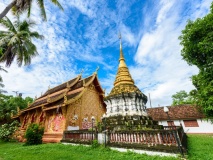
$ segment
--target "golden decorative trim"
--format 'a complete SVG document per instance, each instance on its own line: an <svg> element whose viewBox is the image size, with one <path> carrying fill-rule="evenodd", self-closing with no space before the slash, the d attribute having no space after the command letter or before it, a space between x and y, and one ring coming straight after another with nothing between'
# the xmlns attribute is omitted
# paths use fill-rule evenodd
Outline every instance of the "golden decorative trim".
<svg viewBox="0 0 213 160"><path fill-rule="evenodd" d="M69 85L67 82L67 88L70 88L76 84L81 78L81 74L79 75L78 76L74 82Z"/></svg>
<svg viewBox="0 0 213 160"><path fill-rule="evenodd" d="M73 98L68 100L67 103L64 104L69 104L73 103L79 99L84 93L86 90L85 88L82 92L81 90L81 93L77 95L77 96Z"/></svg>
<svg viewBox="0 0 213 160"><path fill-rule="evenodd" d="M50 103L51 102L49 93L47 96L47 103Z"/></svg>
<svg viewBox="0 0 213 160"><path fill-rule="evenodd" d="M107 97L110 96L119 94L124 93L133 93L133 92L141 94L143 93L134 85L130 84L121 84L117 86L116 86L112 89L110 93Z"/></svg>
<svg viewBox="0 0 213 160"><path fill-rule="evenodd" d="M67 95L68 94L64 93L64 104L68 103L67 102Z"/></svg>
<svg viewBox="0 0 213 160"><path fill-rule="evenodd" d="M90 84L88 87L89 90L96 90L96 86L95 88L94 84Z"/></svg>

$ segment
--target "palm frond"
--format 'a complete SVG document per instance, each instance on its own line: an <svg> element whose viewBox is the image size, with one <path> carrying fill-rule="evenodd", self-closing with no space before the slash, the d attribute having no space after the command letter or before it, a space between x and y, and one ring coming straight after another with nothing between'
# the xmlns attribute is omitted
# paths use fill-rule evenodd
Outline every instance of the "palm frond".
<svg viewBox="0 0 213 160"><path fill-rule="evenodd" d="M46 13L44 5L44 1L42 0L37 0L37 3L40 9L40 13L42 17L45 21L47 20Z"/></svg>
<svg viewBox="0 0 213 160"><path fill-rule="evenodd" d="M59 4L58 0L51 0L53 4L54 4L60 8L62 10L64 10L60 3Z"/></svg>
<svg viewBox="0 0 213 160"><path fill-rule="evenodd" d="M23 31L24 30L25 31L29 31L29 25L27 21L25 20L21 22L20 23L17 27L18 32L19 31Z"/></svg>
<svg viewBox="0 0 213 160"><path fill-rule="evenodd" d="M30 17L31 13L32 1L33 0L29 0L29 3L27 16Z"/></svg>
<svg viewBox="0 0 213 160"><path fill-rule="evenodd" d="M6 66L9 67L16 58L18 66L25 65L31 64L31 60L34 56L38 55L36 48L36 47L32 42L33 38L37 39L41 39L44 37L38 33L38 32L33 31L33 33L30 29L31 26L35 24L35 22L29 20L19 21L19 19L17 19L14 24L14 26L16 30L16 32L14 32L8 29L7 32L0 32L0 50L1 48L0 62L5 62Z"/></svg>
<svg viewBox="0 0 213 160"><path fill-rule="evenodd" d="M5 52L0 59L0 62L5 62L6 63L6 67L9 67L12 63L14 59L15 55L14 51L13 53L12 50L12 46L9 46Z"/></svg>
<svg viewBox="0 0 213 160"><path fill-rule="evenodd" d="M10 34L8 37L8 35L4 37L1 37L0 42L0 47L2 47L8 44L10 40L11 36L10 38Z"/></svg>
<svg viewBox="0 0 213 160"><path fill-rule="evenodd" d="M15 32L16 32L16 30L14 26L10 20L9 21L9 17L8 19L6 15L4 18L0 20L0 24L2 24L2 26L3 26L10 31Z"/></svg>
<svg viewBox="0 0 213 160"><path fill-rule="evenodd" d="M32 26L33 27L37 25L36 22L30 19L28 19L27 22L29 26L29 30Z"/></svg>
<svg viewBox="0 0 213 160"><path fill-rule="evenodd" d="M7 93L7 91L0 89L0 94L3 93Z"/></svg>
<svg viewBox="0 0 213 160"><path fill-rule="evenodd" d="M7 44L10 46L12 46L18 43L22 43L21 42L18 36L16 35L11 38L9 43Z"/></svg>
<svg viewBox="0 0 213 160"><path fill-rule="evenodd" d="M15 13L20 13L24 11L28 10L29 7L32 2L32 0L17 0L16 3L15 8L14 6L15 10L14 8Z"/></svg>
<svg viewBox="0 0 213 160"><path fill-rule="evenodd" d="M44 36L39 34L38 32L31 32L30 35L30 37L37 38L38 39L42 39L40 40L44 39Z"/></svg>
<svg viewBox="0 0 213 160"><path fill-rule="evenodd" d="M0 37L8 36L7 35L11 32L5 31L0 31Z"/></svg>
<svg viewBox="0 0 213 160"><path fill-rule="evenodd" d="M6 71L1 65L0 67L0 71L3 71L7 73L7 69Z"/></svg>
<svg viewBox="0 0 213 160"><path fill-rule="evenodd" d="M3 88L4 86L4 84L2 83L0 83L0 87Z"/></svg>

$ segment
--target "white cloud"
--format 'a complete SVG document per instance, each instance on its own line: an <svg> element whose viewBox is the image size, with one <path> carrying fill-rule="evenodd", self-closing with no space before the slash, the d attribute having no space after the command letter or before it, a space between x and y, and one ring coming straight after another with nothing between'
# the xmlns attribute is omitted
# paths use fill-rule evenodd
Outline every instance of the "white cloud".
<svg viewBox="0 0 213 160"><path fill-rule="evenodd" d="M181 90L186 90L187 92L193 89L194 87L191 82L190 77L198 72L197 68L192 66L188 66L186 62L182 60L181 53L181 47L179 44L178 36L181 35L181 31L185 26L188 18L195 18L195 15L198 16L206 14L206 7L211 6L204 2L192 3L195 5L199 5L200 7L192 11L191 17L183 17L181 10L183 10L181 4L174 3L174 1L161 1L154 29L148 32L144 33L140 41L137 52L135 56L135 61L137 62L137 66L131 66L131 71L139 87L143 90L146 95L151 94L152 106L165 105L170 105L172 102L171 96L177 92Z"/></svg>

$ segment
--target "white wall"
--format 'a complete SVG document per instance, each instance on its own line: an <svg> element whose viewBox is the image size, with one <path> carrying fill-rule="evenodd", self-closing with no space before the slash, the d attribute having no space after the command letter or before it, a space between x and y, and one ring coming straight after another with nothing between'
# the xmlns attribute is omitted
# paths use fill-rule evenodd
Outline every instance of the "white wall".
<svg viewBox="0 0 213 160"><path fill-rule="evenodd" d="M187 133L213 133L213 124L211 124L210 120L206 121L208 120L201 119L197 119L197 120L199 127L185 127L183 120L174 120L174 124L177 126L180 126L180 122L181 123L186 134ZM167 121L159 121L159 125L168 126Z"/></svg>

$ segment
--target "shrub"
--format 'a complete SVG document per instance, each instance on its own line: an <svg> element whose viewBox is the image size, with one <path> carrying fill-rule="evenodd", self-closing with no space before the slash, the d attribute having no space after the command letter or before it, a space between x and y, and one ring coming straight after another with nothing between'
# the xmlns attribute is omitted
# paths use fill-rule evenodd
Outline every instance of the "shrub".
<svg viewBox="0 0 213 160"><path fill-rule="evenodd" d="M44 128L39 126L38 124L30 124L26 131L25 136L25 137L27 141L26 140L26 145L33 145L42 144L42 137L44 133Z"/></svg>
<svg viewBox="0 0 213 160"><path fill-rule="evenodd" d="M93 140L92 143L91 147L93 148L97 148L101 145L98 143L98 140Z"/></svg>
<svg viewBox="0 0 213 160"><path fill-rule="evenodd" d="M19 122L18 121L14 121L11 123L6 123L1 126L0 127L0 139L3 141L9 141L12 137L12 136L16 130L17 130L19 126Z"/></svg>

